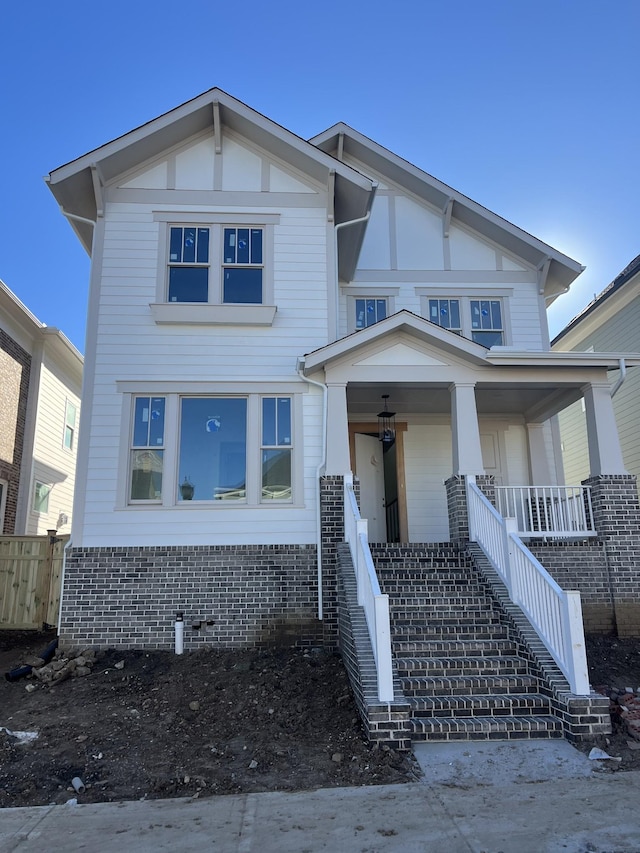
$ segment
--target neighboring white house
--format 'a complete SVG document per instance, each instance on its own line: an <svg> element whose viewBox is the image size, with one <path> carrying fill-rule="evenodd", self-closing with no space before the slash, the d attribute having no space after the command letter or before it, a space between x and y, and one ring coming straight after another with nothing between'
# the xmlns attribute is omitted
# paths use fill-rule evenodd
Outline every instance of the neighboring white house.
<svg viewBox="0 0 640 853"><path fill-rule="evenodd" d="M75 482L83 359L80 353L58 329L46 326L37 319L4 283L0 282L0 533L21 535L43 534L52 528L64 533L70 533Z"/></svg>
<svg viewBox="0 0 640 853"><path fill-rule="evenodd" d="M583 351L588 352L607 350L640 351L640 255L631 261L607 287L572 320L552 341L552 349L556 351ZM612 371L610 375L611 389L625 467L633 476L640 477L640 371L634 370L626 371L627 364L623 362L621 370ZM583 401L579 401L561 413L559 418L565 474L573 482L578 482L588 476L588 450L585 412Z"/></svg>
<svg viewBox="0 0 640 853"><path fill-rule="evenodd" d="M62 622L69 636L110 642L126 626L117 641L165 643L170 616L177 607L203 623L214 608L219 640L256 642L276 617L308 620L309 606L331 574L331 550L319 561L319 547L329 522L318 493L354 470L372 541L443 542L453 537L445 480L491 474L498 486L564 485L555 415L584 396L590 435L590 473L594 476L625 475L607 380L623 353L551 352L545 308L581 274L580 264L348 127L339 124L307 142L217 88L51 172L49 187L92 259L83 409L73 534ZM378 441L378 415L386 405L395 415L395 442ZM83 598L82 577L96 587L97 601Z"/></svg>

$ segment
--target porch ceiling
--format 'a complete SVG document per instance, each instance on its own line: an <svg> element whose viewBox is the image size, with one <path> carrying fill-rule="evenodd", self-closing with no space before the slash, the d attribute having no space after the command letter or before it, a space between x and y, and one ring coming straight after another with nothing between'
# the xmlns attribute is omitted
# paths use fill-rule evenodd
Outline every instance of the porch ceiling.
<svg viewBox="0 0 640 853"><path fill-rule="evenodd" d="M448 385L442 384L438 385L427 383L370 384L350 382L347 387L347 400L349 415L367 419L376 415L383 407L382 394L389 394L388 409L396 413L396 417L430 414L451 414L451 396ZM577 385L563 388L541 384L493 384L487 383L476 386L476 403L478 414L485 416L519 415L528 420L537 420L540 413L550 410L558 411L580 398L583 394Z"/></svg>

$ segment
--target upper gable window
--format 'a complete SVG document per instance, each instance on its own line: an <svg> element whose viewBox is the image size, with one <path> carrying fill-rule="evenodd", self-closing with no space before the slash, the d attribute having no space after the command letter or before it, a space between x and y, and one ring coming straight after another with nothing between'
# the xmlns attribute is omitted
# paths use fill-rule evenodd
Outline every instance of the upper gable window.
<svg viewBox="0 0 640 853"><path fill-rule="evenodd" d="M263 228L228 228L224 227L223 273L223 285L222 302L227 303L246 303L261 304L263 300L262 296L263 260Z"/></svg>
<svg viewBox="0 0 640 853"><path fill-rule="evenodd" d="M280 213L261 213L257 222L251 214L191 213L156 211L153 217L160 225L156 300L150 306L155 323L163 324L271 326L276 314L274 291L274 256L275 226L279 224Z"/></svg>
<svg viewBox="0 0 640 853"><path fill-rule="evenodd" d="M187 227L170 227L170 234L168 288L168 302L209 302L209 253L210 233L209 228Z"/></svg>
<svg viewBox="0 0 640 853"><path fill-rule="evenodd" d="M503 317L502 299L477 299L466 297L454 298L428 298L426 315L430 321L457 334L470 339L488 348L504 345L505 332Z"/></svg>

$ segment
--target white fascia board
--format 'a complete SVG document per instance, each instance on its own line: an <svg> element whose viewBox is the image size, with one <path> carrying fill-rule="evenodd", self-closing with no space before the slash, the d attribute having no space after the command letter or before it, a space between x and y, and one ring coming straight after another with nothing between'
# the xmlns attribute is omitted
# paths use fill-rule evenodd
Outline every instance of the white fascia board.
<svg viewBox="0 0 640 853"><path fill-rule="evenodd" d="M567 351L531 352L523 352L493 349L487 352L486 359L488 363L501 366L564 367L570 367L582 368L589 367L613 369L617 369L623 359L628 367L635 366L640 366L640 353L602 353Z"/></svg>
<svg viewBox="0 0 640 853"><path fill-rule="evenodd" d="M444 211L446 205L453 201L452 217L536 267L548 258L552 261L549 285L549 297L556 297L585 269L582 265L495 213L464 195L345 124L339 123L309 140L324 150L336 150L336 141L340 134L344 135L344 151L370 166L376 171L389 177L392 182L404 187Z"/></svg>
<svg viewBox="0 0 640 853"><path fill-rule="evenodd" d="M64 182L78 181L78 175L90 169L92 164L99 164L105 181L108 182L202 131L213 127L213 104L217 101L222 123L294 166L311 177L325 184L331 170L368 195L372 189L372 181L351 167L343 163L219 89L213 89L52 171L47 180L54 195L63 206L70 209L69 203L65 204ZM86 179L80 189L93 199L93 184Z"/></svg>
<svg viewBox="0 0 640 853"><path fill-rule="evenodd" d="M33 339L45 326L8 287L1 279L0 282L0 313L7 318L20 327L24 334Z"/></svg>
<svg viewBox="0 0 640 853"><path fill-rule="evenodd" d="M45 327L40 330L46 352L50 353L54 361L63 369L65 373L78 387L78 395L81 388L84 359L82 355L65 335L58 329L54 327Z"/></svg>
<svg viewBox="0 0 640 853"><path fill-rule="evenodd" d="M325 365L380 339L399 331L405 332L426 343L450 353L466 361L479 365L486 364L487 349L465 338L458 336L407 311L403 310L365 329L356 331L345 337L313 352L305 355L305 376Z"/></svg>

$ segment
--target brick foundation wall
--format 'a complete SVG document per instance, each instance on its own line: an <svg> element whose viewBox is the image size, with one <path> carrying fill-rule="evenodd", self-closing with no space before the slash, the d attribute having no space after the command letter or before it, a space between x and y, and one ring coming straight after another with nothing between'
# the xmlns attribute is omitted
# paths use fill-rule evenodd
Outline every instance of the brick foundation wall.
<svg viewBox="0 0 640 853"><path fill-rule="evenodd" d="M125 648L173 649L175 613L183 610L185 623L184 640L185 651L207 645L231 648L271 645L323 645L323 627L317 616L317 567L315 546L265 546L198 546L142 548L103 548L71 549L66 562L60 637L61 645L119 646ZM194 621L203 623L199 630L193 628Z"/></svg>
<svg viewBox="0 0 640 853"><path fill-rule="evenodd" d="M10 535L15 533L19 487L20 471L22 461L31 365L31 356L10 337L4 330L0 329L0 350L2 354L0 361L0 429L3 434L0 438L0 479L7 481L7 494L3 529L0 534ZM16 411L16 422L11 418Z"/></svg>
<svg viewBox="0 0 640 853"><path fill-rule="evenodd" d="M454 475L445 481L447 499L450 539L452 543L461 544L469 541L469 525L466 492L466 477L462 475ZM475 480L478 487L495 507L495 484L493 475L476 475Z"/></svg>
<svg viewBox="0 0 640 853"><path fill-rule="evenodd" d="M340 476L324 476L320 481L321 528L322 532L323 620L322 621L324 646L337 649L338 643L337 566L337 548L344 540L344 478Z"/></svg>

